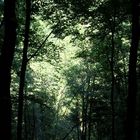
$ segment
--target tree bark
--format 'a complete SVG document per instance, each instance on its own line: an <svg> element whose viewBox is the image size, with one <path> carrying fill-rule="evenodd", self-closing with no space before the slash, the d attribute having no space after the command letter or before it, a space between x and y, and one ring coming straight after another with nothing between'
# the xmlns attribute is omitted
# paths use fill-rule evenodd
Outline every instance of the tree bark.
<svg viewBox="0 0 140 140"><path fill-rule="evenodd" d="M24 92L25 80L25 76L27 64L27 54L29 42L29 36L30 20L31 6L31 2L30 0L26 0L26 19L25 28L24 43L23 53L22 62L20 76L19 94L18 104L19 102L18 109L18 117L17 132L17 140L22 140L22 128L23 112L23 108Z"/></svg>
<svg viewBox="0 0 140 140"><path fill-rule="evenodd" d="M133 0L132 3L132 37L130 50L129 65L128 85L128 93L127 106L127 110L126 127L126 135L125 139L128 140L134 140L135 138L135 128L136 106L136 102L137 86L136 73L137 57L137 53L139 42L139 34L140 36L139 27L139 9L139 0Z"/></svg>
<svg viewBox="0 0 140 140"><path fill-rule="evenodd" d="M15 46L16 42L16 28L17 24L16 21L16 17L15 10L16 0L5 0L4 3L4 41L3 45L1 49L0 62L0 113L1 111L0 118L0 134L1 138L3 138L7 140L11 140L11 101L10 92L11 74L11 68L14 55Z"/></svg>

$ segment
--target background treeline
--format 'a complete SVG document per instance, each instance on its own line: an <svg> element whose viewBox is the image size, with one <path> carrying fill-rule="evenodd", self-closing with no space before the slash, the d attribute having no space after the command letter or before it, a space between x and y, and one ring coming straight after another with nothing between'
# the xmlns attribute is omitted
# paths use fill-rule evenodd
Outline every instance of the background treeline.
<svg viewBox="0 0 140 140"><path fill-rule="evenodd" d="M0 0L0 137L6 140L140 140L140 50L139 46L140 32L140 4L139 0L45 0Z"/></svg>

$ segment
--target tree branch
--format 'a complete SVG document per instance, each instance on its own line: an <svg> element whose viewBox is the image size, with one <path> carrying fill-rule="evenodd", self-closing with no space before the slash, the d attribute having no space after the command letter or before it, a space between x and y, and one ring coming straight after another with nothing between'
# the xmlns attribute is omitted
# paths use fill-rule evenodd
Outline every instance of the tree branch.
<svg viewBox="0 0 140 140"><path fill-rule="evenodd" d="M27 59L27 63L35 56L36 56L39 51L42 47L44 47L45 44L47 40L51 35L57 26L59 24L57 23L52 31L48 34L44 40L34 53L35 54L33 54Z"/></svg>
<svg viewBox="0 0 140 140"><path fill-rule="evenodd" d="M34 53L35 54L33 54L27 59L27 63L35 56L36 56L39 51L45 44L47 40L50 36L52 34L53 30L46 36L46 38L44 40Z"/></svg>

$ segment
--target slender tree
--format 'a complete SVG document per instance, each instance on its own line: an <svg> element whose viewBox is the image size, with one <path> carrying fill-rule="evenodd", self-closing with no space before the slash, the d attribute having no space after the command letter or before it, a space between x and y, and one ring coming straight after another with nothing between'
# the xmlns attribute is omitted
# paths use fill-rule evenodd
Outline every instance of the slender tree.
<svg viewBox="0 0 140 140"><path fill-rule="evenodd" d="M126 129L126 140L134 140L135 138L135 129L136 105L136 100L137 86L136 73L137 55L138 48L139 42L139 34L140 36L139 27L139 17L138 13L139 9L139 0L133 0L132 3L132 38L130 50L129 65L129 69L128 86L128 97L127 112Z"/></svg>
<svg viewBox="0 0 140 140"><path fill-rule="evenodd" d="M19 93L19 99L18 104L19 102L18 109L18 117L17 132L17 140L22 140L22 128L23 112L23 108L24 92L25 80L25 76L27 64L27 54L29 43L29 34L30 22L31 6L31 0L26 0L26 20L25 27L24 42L23 54L22 58L22 62L20 74L20 78Z"/></svg>
<svg viewBox="0 0 140 140"><path fill-rule="evenodd" d="M11 74L11 69L14 53L15 46L16 42L16 25L17 25L16 21L16 17L15 10L16 0L5 0L4 3L4 41L3 45L1 49L0 60L0 113L1 111L0 118L0 134L1 138L8 140L11 140L11 101L10 92Z"/></svg>
<svg viewBox="0 0 140 140"><path fill-rule="evenodd" d="M115 13L114 11L113 24L112 22L113 26L112 28L111 31L112 29L111 34L112 32L111 39L111 60L110 64L111 72L111 80L112 78L111 85L111 103L112 117L112 140L115 140L115 115L114 114L115 110L114 105L114 88L115 84L114 69L114 62L115 48L114 36L115 34Z"/></svg>

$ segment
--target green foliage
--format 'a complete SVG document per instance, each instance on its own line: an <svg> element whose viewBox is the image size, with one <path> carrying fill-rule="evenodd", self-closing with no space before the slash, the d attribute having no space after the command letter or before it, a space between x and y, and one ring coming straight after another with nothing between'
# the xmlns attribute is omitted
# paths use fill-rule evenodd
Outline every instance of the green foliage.
<svg viewBox="0 0 140 140"><path fill-rule="evenodd" d="M130 12L130 0L119 0L115 1L109 0L44 0L32 0L32 10L28 54L28 64L26 74L26 86L24 90L25 94L24 99L24 119L23 123L24 131L24 139L29 140L35 139L46 140L61 140L65 137L65 140L81 140L85 129L86 138L95 139L101 139L105 140L111 138L111 122L112 116L110 92L111 92L111 68L112 45L111 38L114 31L114 42L115 46L114 51L114 65L113 69L115 81L114 92L115 122L115 132L116 140L122 140L124 135L123 126L125 121L126 103L127 92L128 62L131 34L130 33L131 29ZM12 119L12 126L13 140L16 139L17 109L17 97L22 56L25 15L25 1L18 1L17 10L17 17L18 23L16 49L12 69L11 93L12 99L12 110L13 114ZM1 0L0 2L0 21L2 21L3 15L3 8ZM0 39L0 46L2 43L2 39ZM0 37L4 34L0 33Z"/></svg>

